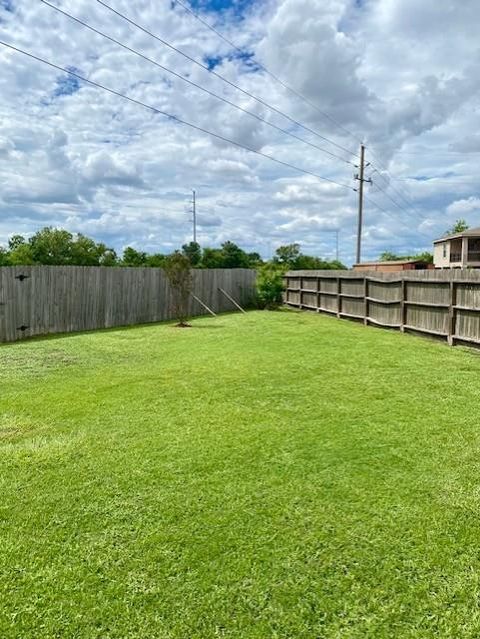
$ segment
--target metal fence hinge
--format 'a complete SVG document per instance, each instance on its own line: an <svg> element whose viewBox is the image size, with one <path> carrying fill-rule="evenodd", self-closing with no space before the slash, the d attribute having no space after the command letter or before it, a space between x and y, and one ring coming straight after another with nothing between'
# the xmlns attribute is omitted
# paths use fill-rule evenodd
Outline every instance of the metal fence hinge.
<svg viewBox="0 0 480 639"><path fill-rule="evenodd" d="M19 330L23 332L27 330L30 327L26 325L21 325L21 326L16 329Z"/></svg>
<svg viewBox="0 0 480 639"><path fill-rule="evenodd" d="M25 281L24 280L29 278L31 276L27 275L22 274L15 276L15 279L17 279L21 281Z"/></svg>

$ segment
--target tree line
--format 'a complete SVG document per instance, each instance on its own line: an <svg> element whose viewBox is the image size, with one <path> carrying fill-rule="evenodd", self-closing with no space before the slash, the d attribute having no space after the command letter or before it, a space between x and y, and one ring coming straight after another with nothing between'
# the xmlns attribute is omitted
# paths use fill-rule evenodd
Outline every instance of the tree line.
<svg viewBox="0 0 480 639"><path fill-rule="evenodd" d="M168 255L160 253L150 253L138 250L130 246L126 247L120 257L113 248L82 234L74 234L64 229L45 227L28 238L18 234L12 236L5 247L0 246L0 266L21 265L63 265L94 266L165 267ZM342 269L346 267L340 262L303 254L298 243L281 246L277 248L272 259L267 261L263 260L259 253L246 251L233 242L227 241L218 248L201 247L196 241L185 244L173 254L179 253L187 257L192 268L251 268L260 269L266 266L271 266L279 270L312 269Z"/></svg>

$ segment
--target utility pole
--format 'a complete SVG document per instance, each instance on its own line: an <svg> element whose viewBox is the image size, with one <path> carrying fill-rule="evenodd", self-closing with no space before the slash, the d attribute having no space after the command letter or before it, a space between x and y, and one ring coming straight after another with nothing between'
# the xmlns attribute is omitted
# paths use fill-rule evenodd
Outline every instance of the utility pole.
<svg viewBox="0 0 480 639"><path fill-rule="evenodd" d="M361 243L362 237L363 215L363 186L365 182L372 183L372 179L364 179L364 168L370 164L365 165L365 148L364 144L361 144L360 151L360 172L354 178L359 181L359 187L358 191L359 195L358 208L357 243L356 252L356 262L358 265L361 261Z"/></svg>
<svg viewBox="0 0 480 639"><path fill-rule="evenodd" d="M192 196L193 194L192 203L192 212L193 234L193 241L195 244L197 240L196 223L196 194L195 190L192 190Z"/></svg>

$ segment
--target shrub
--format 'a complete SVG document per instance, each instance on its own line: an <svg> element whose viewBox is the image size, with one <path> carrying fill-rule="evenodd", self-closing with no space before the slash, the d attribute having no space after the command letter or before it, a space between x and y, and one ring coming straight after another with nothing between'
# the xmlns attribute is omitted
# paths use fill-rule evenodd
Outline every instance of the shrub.
<svg viewBox="0 0 480 639"><path fill-rule="evenodd" d="M282 295L284 288L283 279L284 271L279 266L268 264L259 269L257 280L257 286L258 298L260 307L270 309L275 308L282 303Z"/></svg>

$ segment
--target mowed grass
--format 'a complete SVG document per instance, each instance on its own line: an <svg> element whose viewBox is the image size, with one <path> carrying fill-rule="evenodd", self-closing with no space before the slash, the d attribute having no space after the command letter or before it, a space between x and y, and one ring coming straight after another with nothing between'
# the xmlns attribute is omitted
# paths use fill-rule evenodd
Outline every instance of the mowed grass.
<svg viewBox="0 0 480 639"><path fill-rule="evenodd" d="M460 638L480 636L480 357L476 352L313 314L292 312L255 312L194 320L191 330L156 325L26 342L0 346L0 637L81 639L340 638Z"/></svg>

